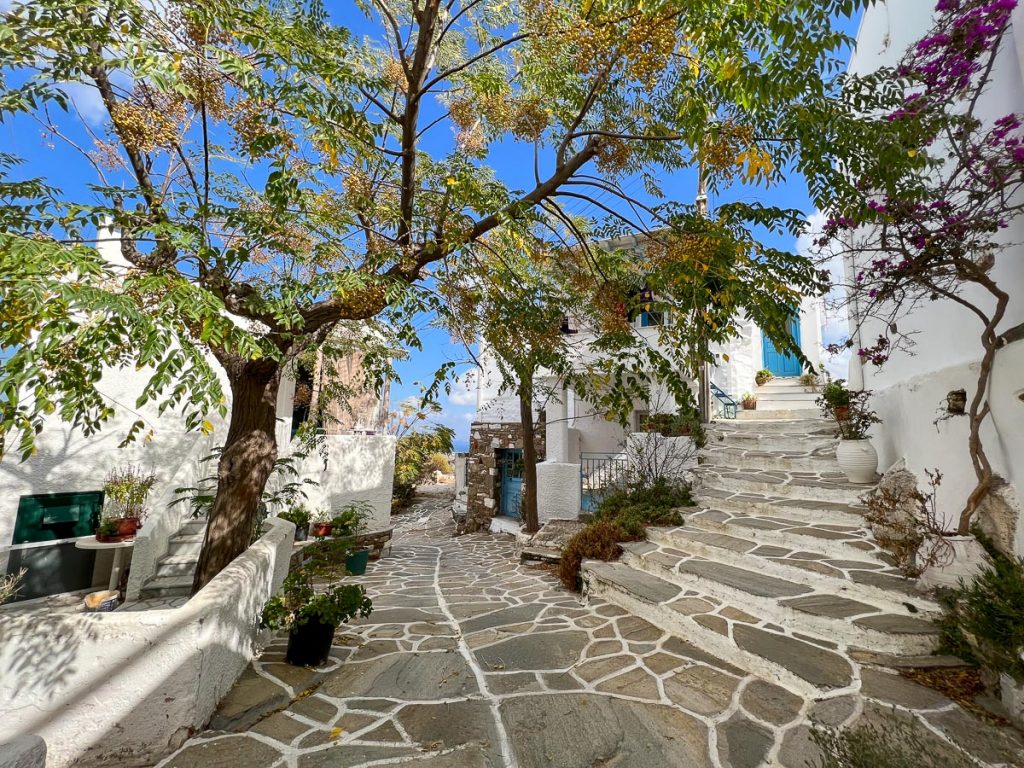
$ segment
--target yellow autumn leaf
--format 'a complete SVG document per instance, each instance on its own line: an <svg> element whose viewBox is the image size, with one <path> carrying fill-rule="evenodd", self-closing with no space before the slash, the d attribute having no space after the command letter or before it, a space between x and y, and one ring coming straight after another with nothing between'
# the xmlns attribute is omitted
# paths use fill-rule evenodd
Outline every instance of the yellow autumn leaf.
<svg viewBox="0 0 1024 768"><path fill-rule="evenodd" d="M915 149L909 149L907 153L909 157L914 158L917 154L917 150Z"/></svg>
<svg viewBox="0 0 1024 768"><path fill-rule="evenodd" d="M739 68L736 62L732 59L727 59L721 67L720 72L721 77L726 80L731 79L738 73Z"/></svg>
<svg viewBox="0 0 1024 768"><path fill-rule="evenodd" d="M334 740L338 739L344 732L343 728L339 727L334 727L330 732L330 739Z"/></svg>
<svg viewBox="0 0 1024 768"><path fill-rule="evenodd" d="M730 360L730 358L728 354L724 353L723 352L722 357L725 362L729 362Z"/></svg>
<svg viewBox="0 0 1024 768"><path fill-rule="evenodd" d="M204 420L201 426L201 430L204 435L210 435L214 431L214 427L212 423L208 420Z"/></svg>

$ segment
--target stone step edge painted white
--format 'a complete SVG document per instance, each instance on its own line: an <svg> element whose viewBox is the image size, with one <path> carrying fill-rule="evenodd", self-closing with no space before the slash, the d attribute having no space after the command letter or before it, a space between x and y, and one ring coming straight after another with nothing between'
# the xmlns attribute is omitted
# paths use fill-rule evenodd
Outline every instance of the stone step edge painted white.
<svg viewBox="0 0 1024 768"><path fill-rule="evenodd" d="M797 551L809 551L827 555L831 558L845 560L862 559L872 553L851 546L845 541L821 538L789 531L746 527L728 521L719 522L705 518L684 515L686 526L712 533L722 533L742 538L749 538L755 535L759 544L778 546ZM719 508L712 506L712 511Z"/></svg>
<svg viewBox="0 0 1024 768"><path fill-rule="evenodd" d="M759 572L793 582L801 583L818 590L874 605L885 612L927 619L942 616L942 609L938 604L923 595L919 598L890 590L788 565L784 561L770 559L748 553L742 553L675 535L675 530L664 528L648 528L647 533L648 541L730 566ZM872 562L869 553L862 553L858 560ZM905 606L909 603L918 609L918 613L911 613Z"/></svg>
<svg viewBox="0 0 1024 768"><path fill-rule="evenodd" d="M811 419L818 412L810 409L794 409L787 406L783 407L763 407L759 400L757 409L751 410L745 410L741 409L737 411L737 421L767 422L772 421L794 421Z"/></svg>
<svg viewBox="0 0 1024 768"><path fill-rule="evenodd" d="M697 574L677 572L627 550L619 562L671 583L685 590L694 590L729 605L740 606L743 611L761 620L776 624L805 636L838 644L842 648L852 646L875 652L914 656L932 653L937 646L938 630L934 635L898 634L863 628L852 623L856 616L848 620L819 616L790 608L779 602L788 598L763 597ZM825 591L808 592L794 597L803 597L835 594ZM878 610L867 612L861 616L877 615L885 612L880 605Z"/></svg>
<svg viewBox="0 0 1024 768"><path fill-rule="evenodd" d="M698 453L700 465L712 468L733 468L758 470L777 469L788 471L841 471L838 463L834 456L789 456L781 455L782 449L760 451L765 453L778 454L767 456L752 456L747 454L758 449L744 448L718 443L713 446L713 450L703 449Z"/></svg>
<svg viewBox="0 0 1024 768"><path fill-rule="evenodd" d="M581 568L584 586L584 598L596 596L620 607L632 615L645 620L663 630L681 638L716 657L742 669L766 681L780 686L805 698L818 698L824 694L839 695L856 690L856 684L843 689L821 688L797 675L785 667L766 658L738 647L732 639L699 624L690 617L679 613L664 605L651 603L623 590L616 584L604 579L590 567L591 561L584 561Z"/></svg>
<svg viewBox="0 0 1024 768"><path fill-rule="evenodd" d="M801 522L811 525L839 525L866 529L866 524L862 513L818 508L807 508L785 503L787 501L807 501L805 500L782 500L782 503L763 502L733 497L723 497L710 494L714 492L729 492L728 489L708 485L693 490L691 494L698 511L712 509L746 516L773 517ZM702 493L705 489L708 493Z"/></svg>
<svg viewBox="0 0 1024 768"><path fill-rule="evenodd" d="M777 483L755 479L728 477L721 476L720 472L742 472L741 468L702 465L698 465L693 471L698 480L697 486L705 484L737 492L747 492L803 501L827 501L853 505L862 503L860 497L875 487L875 484L864 484L862 488L821 485L812 485L789 482Z"/></svg>

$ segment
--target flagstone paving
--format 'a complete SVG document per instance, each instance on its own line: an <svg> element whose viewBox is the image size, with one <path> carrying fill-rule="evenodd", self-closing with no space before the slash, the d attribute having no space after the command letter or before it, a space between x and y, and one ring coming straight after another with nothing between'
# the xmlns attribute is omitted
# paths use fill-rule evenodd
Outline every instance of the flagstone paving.
<svg viewBox="0 0 1024 768"><path fill-rule="evenodd" d="M299 669L283 664L284 639L275 640L228 694L209 727L159 764L163 768L300 768L408 765L417 768L592 768L599 765L620 768L753 768L762 764L800 768L817 754L810 738L809 719L836 726L893 710L919 719L937 740L945 733L967 741L976 756L991 764L1021 765L1024 743L1016 732L981 724L944 697L883 670L861 669L858 688L840 688L834 697L812 701L756 677L598 598L582 606L577 596L563 590L548 570L518 563L512 538L478 534L456 538L445 499L432 499L397 524L394 548L361 578L375 602L373 616L338 631L330 662L321 669ZM708 603L683 593L675 604L693 609L705 610ZM750 642L758 643L758 628L749 628ZM743 622L743 612L736 610L730 619Z"/></svg>

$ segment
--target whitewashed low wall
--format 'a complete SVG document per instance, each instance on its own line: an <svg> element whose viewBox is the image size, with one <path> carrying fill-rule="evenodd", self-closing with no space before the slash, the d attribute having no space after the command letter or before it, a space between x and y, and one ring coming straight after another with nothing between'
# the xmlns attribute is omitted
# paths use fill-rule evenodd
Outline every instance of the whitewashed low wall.
<svg viewBox="0 0 1024 768"><path fill-rule="evenodd" d="M581 511L581 465L577 463L541 462L536 465L537 474L538 518L541 523L556 518L564 518L575 519Z"/></svg>
<svg viewBox="0 0 1024 768"><path fill-rule="evenodd" d="M266 534L183 606L175 609L97 614L33 615L0 619L0 743L23 734L39 734L48 745L48 768L151 765L208 722L217 705L257 650L258 620L264 604L278 588L287 573L294 532L292 523L271 519Z"/></svg>
<svg viewBox="0 0 1024 768"><path fill-rule="evenodd" d="M372 518L366 523L369 529L378 530L390 527L391 504L394 472L396 437L388 435L325 435L324 454L316 450L294 464L300 478L315 480L318 486L304 486L307 497L306 505L311 509L324 508L336 511L348 503L366 501L373 509Z"/></svg>

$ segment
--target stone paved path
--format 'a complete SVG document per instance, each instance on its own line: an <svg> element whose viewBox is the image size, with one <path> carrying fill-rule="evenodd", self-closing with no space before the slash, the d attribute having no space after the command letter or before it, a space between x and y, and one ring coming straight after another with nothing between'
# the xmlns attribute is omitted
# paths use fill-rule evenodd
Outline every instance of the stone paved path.
<svg viewBox="0 0 1024 768"><path fill-rule="evenodd" d="M618 608L596 599L584 606L546 571L515 562L512 538L480 534L455 538L445 498L429 499L400 522L392 553L370 567L364 581L374 600L373 616L338 632L330 665L316 671L283 665L283 641L277 641L247 671L222 704L210 727L161 763L160 768L303 768L407 765L416 768L593 768L600 765L621 768L751 768L764 764L801 768L814 753L808 734L808 717L833 725L878 716L892 707L929 712L936 735L941 728L963 740L985 762L1012 764L1023 754L1012 733L981 726L942 696L884 672L870 672L862 694L811 702L752 676Z"/></svg>

